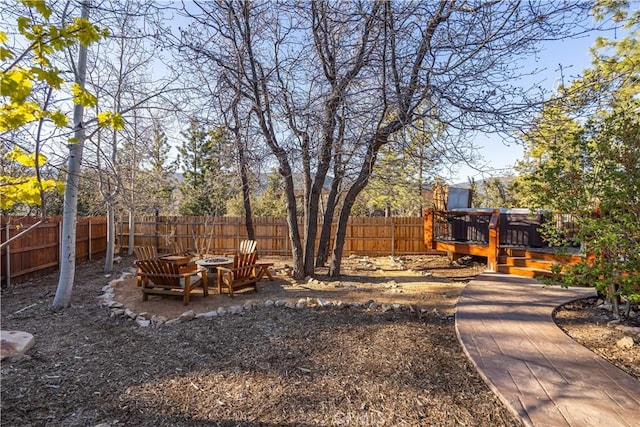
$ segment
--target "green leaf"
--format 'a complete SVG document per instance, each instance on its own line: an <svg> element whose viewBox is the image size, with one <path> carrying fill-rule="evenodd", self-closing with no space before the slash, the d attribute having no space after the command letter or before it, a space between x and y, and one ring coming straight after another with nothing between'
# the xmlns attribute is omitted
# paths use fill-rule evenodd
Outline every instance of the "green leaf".
<svg viewBox="0 0 640 427"><path fill-rule="evenodd" d="M64 127L68 124L68 120L66 116L59 110L50 113L50 116L55 125L59 127Z"/></svg>
<svg viewBox="0 0 640 427"><path fill-rule="evenodd" d="M31 8L35 8L45 19L49 18L52 12L51 10L46 4L44 0L22 0L22 3L27 6Z"/></svg>
<svg viewBox="0 0 640 427"><path fill-rule="evenodd" d="M4 61L15 58L12 52L12 51L4 47L0 47L0 60Z"/></svg>

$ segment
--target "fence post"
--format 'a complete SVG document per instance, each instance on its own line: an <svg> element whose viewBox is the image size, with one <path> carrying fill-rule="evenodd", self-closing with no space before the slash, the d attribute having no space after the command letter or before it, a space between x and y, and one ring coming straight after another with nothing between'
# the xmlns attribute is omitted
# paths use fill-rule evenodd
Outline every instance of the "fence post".
<svg viewBox="0 0 640 427"><path fill-rule="evenodd" d="M434 241L433 237L434 227L434 208L425 208L424 211L424 226L423 224L424 245L426 249L430 250L434 248Z"/></svg>
<svg viewBox="0 0 640 427"><path fill-rule="evenodd" d="M154 234L156 251L160 254L159 241L158 225L159 217L159 208L156 208L154 212ZM135 229L135 224L134 227Z"/></svg>
<svg viewBox="0 0 640 427"><path fill-rule="evenodd" d="M88 228L88 260L91 261L92 261L92 233L91 220L89 219L87 220Z"/></svg>
<svg viewBox="0 0 640 427"><path fill-rule="evenodd" d="M11 278L10 255L10 244L6 245L5 258L6 256L5 263L5 287L9 287L11 284ZM5 226L5 241L8 241L10 238L10 225L8 220Z"/></svg>
<svg viewBox="0 0 640 427"><path fill-rule="evenodd" d="M63 246L62 237L62 222L58 217L58 241L59 245L58 246L59 248L57 264L58 264L58 270L62 269L61 268L62 256L62 244Z"/></svg>
<svg viewBox="0 0 640 427"><path fill-rule="evenodd" d="M487 257L487 264L488 270L493 272L497 271L498 252L499 232L499 224L500 212L498 209L494 209L490 220L489 227L489 232L488 245L489 245Z"/></svg>
<svg viewBox="0 0 640 427"><path fill-rule="evenodd" d="M395 224L393 220L393 217L391 217L391 256L394 257L395 257Z"/></svg>

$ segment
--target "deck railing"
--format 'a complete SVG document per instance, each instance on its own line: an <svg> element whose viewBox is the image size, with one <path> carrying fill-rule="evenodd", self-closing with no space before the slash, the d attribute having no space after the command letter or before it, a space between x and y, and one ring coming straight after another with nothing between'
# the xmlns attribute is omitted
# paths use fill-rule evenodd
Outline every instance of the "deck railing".
<svg viewBox="0 0 640 427"><path fill-rule="evenodd" d="M467 254L487 257L490 270L497 264L498 252L504 247L539 248L549 246L542 233L541 226L544 222L552 224L564 237L570 237L576 234L576 227L571 214L557 213L552 214L534 213L524 209L466 209L443 211L426 208L424 217L425 221L425 248L451 252L455 257Z"/></svg>

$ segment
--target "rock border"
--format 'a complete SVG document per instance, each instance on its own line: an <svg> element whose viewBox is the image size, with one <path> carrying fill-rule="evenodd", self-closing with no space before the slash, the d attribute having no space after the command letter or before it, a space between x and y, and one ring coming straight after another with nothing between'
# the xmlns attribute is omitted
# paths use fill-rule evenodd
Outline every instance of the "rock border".
<svg viewBox="0 0 640 427"><path fill-rule="evenodd" d="M209 319L229 315L237 315L255 310L264 308L268 309L273 308L295 309L316 308L326 309L331 308L377 311L381 313L406 311L421 316L427 314L429 310L424 308L417 308L410 304L388 303L379 303L373 300L369 300L365 302L345 302L341 300L330 301L326 299L312 297L302 298L295 302L284 300L275 300L267 299L260 302L252 301L247 301L243 305L221 306L209 312L196 314L193 310L187 310L175 318L169 319L164 316L155 315L151 316L147 312L136 313L126 307L121 303L115 300L115 287L120 283L134 276L135 272L123 272L119 278L111 281L101 289L102 293L97 298L101 306L108 308L110 317L122 317L131 320L140 327L159 327L163 325L169 325L191 321L195 319ZM434 308L431 313L446 320L453 320L453 314L443 316Z"/></svg>

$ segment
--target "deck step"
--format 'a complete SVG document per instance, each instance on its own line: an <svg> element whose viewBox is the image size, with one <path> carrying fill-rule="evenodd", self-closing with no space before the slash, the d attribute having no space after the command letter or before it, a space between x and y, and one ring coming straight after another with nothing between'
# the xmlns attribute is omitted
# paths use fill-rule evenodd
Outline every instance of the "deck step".
<svg viewBox="0 0 640 427"><path fill-rule="evenodd" d="M579 254L569 254L561 256L547 250L534 250L522 248L501 248L500 251L501 256L532 259L550 261L558 261L560 257L561 259L570 264L576 264L584 260L584 256Z"/></svg>
<svg viewBox="0 0 640 427"><path fill-rule="evenodd" d="M509 266L534 268L535 269L551 271L554 266L558 265L562 265L562 263L558 261L548 260L544 260L532 258L522 257L515 257L499 256L499 264L504 264Z"/></svg>
<svg viewBox="0 0 640 427"><path fill-rule="evenodd" d="M497 271L501 273L516 275L518 276L531 278L544 277L550 278L554 277L554 273L548 270L535 268L527 267L514 266L505 264L498 264Z"/></svg>

